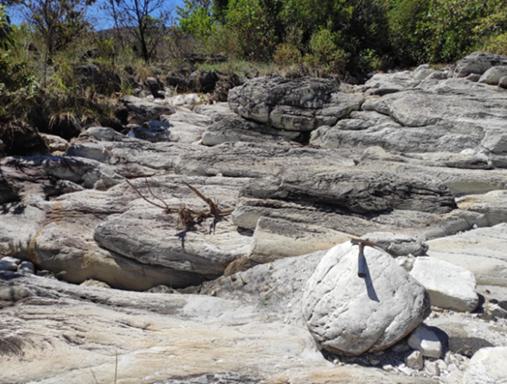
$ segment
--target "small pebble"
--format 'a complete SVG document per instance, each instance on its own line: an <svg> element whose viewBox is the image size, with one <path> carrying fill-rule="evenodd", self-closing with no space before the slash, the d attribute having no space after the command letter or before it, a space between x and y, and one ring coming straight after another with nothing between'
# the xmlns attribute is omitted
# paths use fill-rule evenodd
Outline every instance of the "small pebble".
<svg viewBox="0 0 507 384"><path fill-rule="evenodd" d="M406 366L412 369L417 370L422 370L424 367L424 361L422 353L419 351L413 351L411 354L406 357L405 362Z"/></svg>

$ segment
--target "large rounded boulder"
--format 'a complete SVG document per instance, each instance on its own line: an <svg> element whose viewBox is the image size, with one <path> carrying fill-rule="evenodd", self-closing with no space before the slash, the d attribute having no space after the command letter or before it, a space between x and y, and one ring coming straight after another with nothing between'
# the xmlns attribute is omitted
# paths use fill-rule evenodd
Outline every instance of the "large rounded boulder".
<svg viewBox="0 0 507 384"><path fill-rule="evenodd" d="M330 249L322 259L306 286L303 297L303 314L309 330L322 349L339 354L356 356L368 352L381 351L388 348L406 336L418 326L430 312L430 303L424 288L403 269L390 255L379 249L367 246L363 250L364 260L364 277L358 277L359 246L347 242Z"/></svg>

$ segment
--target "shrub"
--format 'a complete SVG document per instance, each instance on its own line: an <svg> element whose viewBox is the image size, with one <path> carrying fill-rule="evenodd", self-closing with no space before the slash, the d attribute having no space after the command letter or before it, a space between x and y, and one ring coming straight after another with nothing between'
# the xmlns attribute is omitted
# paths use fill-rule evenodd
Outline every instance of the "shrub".
<svg viewBox="0 0 507 384"><path fill-rule="evenodd" d="M502 55L507 55L507 32L501 34L489 37L483 44L481 47L481 50Z"/></svg>
<svg viewBox="0 0 507 384"><path fill-rule="evenodd" d="M227 10L226 16L227 26L232 36L236 39L239 50L239 54L244 58L256 61L263 61L271 59L276 43L275 33L273 25L269 23L269 10L263 7L260 0L230 0Z"/></svg>
<svg viewBox="0 0 507 384"><path fill-rule="evenodd" d="M306 62L312 65L317 65L321 66L328 71L338 73L344 73L347 62L347 55L345 51L337 46L336 42L337 36L328 29L320 29L319 31L313 34L309 44L311 55L306 57Z"/></svg>
<svg viewBox="0 0 507 384"><path fill-rule="evenodd" d="M302 60L302 55L300 50L295 46L291 44L287 43L282 43L277 46L274 54L273 59L274 63L279 65L284 66L295 64L299 64Z"/></svg>

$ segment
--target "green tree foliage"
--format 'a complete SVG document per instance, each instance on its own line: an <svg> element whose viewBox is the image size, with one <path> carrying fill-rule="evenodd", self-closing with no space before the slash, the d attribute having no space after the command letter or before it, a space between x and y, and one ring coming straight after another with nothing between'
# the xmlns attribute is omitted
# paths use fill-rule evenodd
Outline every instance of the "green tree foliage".
<svg viewBox="0 0 507 384"><path fill-rule="evenodd" d="M428 56L428 48L430 33L425 23L429 12L430 0L389 0L386 3L390 41L394 55L395 64L413 65L419 63L424 62Z"/></svg>
<svg viewBox="0 0 507 384"><path fill-rule="evenodd" d="M189 33L200 39L206 39L213 31L212 4L210 0L184 0L183 6L177 7L177 13L180 20L180 26L184 31Z"/></svg>
<svg viewBox="0 0 507 384"><path fill-rule="evenodd" d="M179 13L180 26L196 38L206 40L208 51L219 50L225 47L235 55L245 59L266 60L275 56L280 60L293 61L290 54L298 51L313 63L325 62L329 66L336 67L333 62L346 60L348 71L364 73L372 69L381 69L386 67L414 65L425 62L448 62L453 61L474 50L484 48L503 53L507 26L507 4L505 0L250 0L187 0ZM216 39L216 34L227 35L229 40L235 39L235 44L217 45L224 37Z"/></svg>
<svg viewBox="0 0 507 384"><path fill-rule="evenodd" d="M309 45L311 56L307 56L307 62L325 67L326 70L338 73L344 73L346 62L346 52L338 46L336 42L337 40L337 34L326 28L323 28L313 34L310 40Z"/></svg>
<svg viewBox="0 0 507 384"><path fill-rule="evenodd" d="M240 55L245 58L259 61L270 59L277 43L275 34L274 25L270 23L268 8L263 6L262 0L230 0L228 6L225 17L228 28L235 38Z"/></svg>
<svg viewBox="0 0 507 384"><path fill-rule="evenodd" d="M4 6L0 5L0 48L4 49L8 47L11 42L10 34L11 30L10 22L5 10Z"/></svg>
<svg viewBox="0 0 507 384"><path fill-rule="evenodd" d="M487 48L488 43L494 45L495 38L505 32L507 25L507 5L506 0L389 0L387 5L392 51L398 64L405 65L412 65L424 62L451 62L476 49ZM497 37L500 42L502 37Z"/></svg>
<svg viewBox="0 0 507 384"><path fill-rule="evenodd" d="M480 2L467 0L432 0L429 9L429 15L426 20L425 26L430 32L430 54L428 59L435 62L449 62L454 60L470 50L473 46L475 42L475 37L473 30L484 13L484 8L487 6L484 1Z"/></svg>
<svg viewBox="0 0 507 384"><path fill-rule="evenodd" d="M44 43L46 52L48 59L51 59L55 53L64 49L74 42L85 32L89 25L85 17L86 7L95 1L93 0L27 0L22 3L29 22L41 37Z"/></svg>
<svg viewBox="0 0 507 384"><path fill-rule="evenodd" d="M0 124L17 118L23 116L35 93L36 83L26 60L17 53L19 49L19 43L16 38L16 27L12 27L8 18L5 13L5 9L0 5Z"/></svg>

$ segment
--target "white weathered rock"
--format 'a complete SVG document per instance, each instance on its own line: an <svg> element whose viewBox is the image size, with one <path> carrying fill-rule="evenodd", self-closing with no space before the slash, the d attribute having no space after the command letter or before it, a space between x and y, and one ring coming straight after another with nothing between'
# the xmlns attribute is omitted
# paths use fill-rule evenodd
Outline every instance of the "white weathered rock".
<svg viewBox="0 0 507 384"><path fill-rule="evenodd" d="M314 342L304 327L284 323L263 313L262 309L238 300L231 300L201 295L143 293L78 286L35 276L25 276L11 281L0 280L0 339L2 344L0 383L83 384L113 382L116 370L118 383L127 384L152 383L183 384L240 383L244 384L289 382L295 384L327 384L343 377L351 384L435 384L432 380L404 377L396 373L386 373L373 368L346 366L334 367L316 350Z"/></svg>
<svg viewBox="0 0 507 384"><path fill-rule="evenodd" d="M415 78L410 71L401 71L403 72L385 73L378 73L373 76L365 83L364 88L368 94L377 95L383 95L400 91L405 89L414 87L419 84L420 80Z"/></svg>
<svg viewBox="0 0 507 384"><path fill-rule="evenodd" d="M500 190L496 191L492 191L485 194L477 195L470 195L457 199L458 208L478 212L485 215L489 225L496 225L503 222L507 222L507 190Z"/></svg>
<svg viewBox="0 0 507 384"><path fill-rule="evenodd" d="M462 267L474 273L477 283L484 285L494 285L507 286L507 254L504 249L507 249L507 224L500 224L489 228L479 228L464 233L432 240L428 242L429 247L428 254L431 257L437 258Z"/></svg>
<svg viewBox="0 0 507 384"><path fill-rule="evenodd" d="M254 233L251 252L249 258L258 263L265 263L279 258L302 255L321 250L326 250L337 244L350 240L351 235L330 229L308 224L296 223L281 219L275 219L267 217L261 217L258 221Z"/></svg>
<svg viewBox="0 0 507 384"><path fill-rule="evenodd" d="M412 353L405 358L405 362L406 366L412 369L418 370L422 370L424 367L424 359L422 353L419 351L413 351Z"/></svg>
<svg viewBox="0 0 507 384"><path fill-rule="evenodd" d="M440 339L434 329L425 325L426 324L422 324L409 336L408 343L410 347L421 352L424 356L434 358L440 358L443 353L443 348L442 343Z"/></svg>
<svg viewBox="0 0 507 384"><path fill-rule="evenodd" d="M464 378L464 384L503 384L507 383L507 371L506 367L507 355L507 347L497 347L495 348L484 348L479 351L473 356L465 373Z"/></svg>
<svg viewBox="0 0 507 384"><path fill-rule="evenodd" d="M374 248L366 247L364 251L368 271L364 280L357 275L359 247L347 242L332 248L322 259L306 286L303 297L303 314L309 330L322 348L332 352L350 355L359 355L366 352L382 351L399 341L417 327L429 313L429 303L424 288L413 279L406 271L402 269L390 255Z"/></svg>
<svg viewBox="0 0 507 384"><path fill-rule="evenodd" d="M475 290L476 282L474 275L469 271L459 266L437 259L429 257L419 257L415 259L414 265L410 273L414 278L426 288L430 298L431 305L446 309L450 309L458 311L473 311L477 306L479 302L479 298Z"/></svg>
<svg viewBox="0 0 507 384"><path fill-rule="evenodd" d="M480 83L485 83L491 85L498 85L502 77L507 76L507 65L502 65L504 66L495 66L489 69L483 74L479 80Z"/></svg>
<svg viewBox="0 0 507 384"><path fill-rule="evenodd" d="M16 271L18 268L19 263L22 261L16 258L7 256L7 257L0 258L0 271Z"/></svg>

